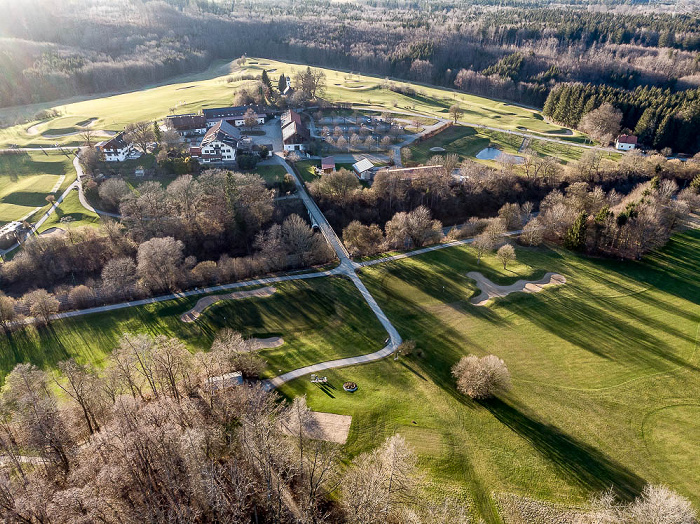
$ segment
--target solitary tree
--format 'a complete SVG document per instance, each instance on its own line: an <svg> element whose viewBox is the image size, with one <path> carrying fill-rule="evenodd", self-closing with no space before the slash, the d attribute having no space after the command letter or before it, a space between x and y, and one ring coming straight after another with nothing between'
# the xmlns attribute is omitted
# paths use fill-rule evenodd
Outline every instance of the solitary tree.
<svg viewBox="0 0 700 524"><path fill-rule="evenodd" d="M458 104L453 104L449 109L449 113L452 117L455 124L456 124L459 119L463 114L464 112L460 105Z"/></svg>
<svg viewBox="0 0 700 524"><path fill-rule="evenodd" d="M596 109L592 110L583 117L579 125L580 129L605 145L609 144L613 140L620 130L622 118L622 112L610 104L606 102Z"/></svg>
<svg viewBox="0 0 700 524"><path fill-rule="evenodd" d="M244 125L251 131L257 124L257 117L255 112L252 108L248 108L244 116Z"/></svg>
<svg viewBox="0 0 700 524"><path fill-rule="evenodd" d="M261 82L269 89L271 89L272 85L269 77L267 72L264 68L261 75Z"/></svg>
<svg viewBox="0 0 700 524"><path fill-rule="evenodd" d="M7 296L0 291L0 325L5 329L7 329L16 316L15 305L16 302L14 298Z"/></svg>
<svg viewBox="0 0 700 524"><path fill-rule="evenodd" d="M512 245L508 244L505 244L498 249L497 254L497 258L502 262L504 271L507 268L507 264L512 261L516 259L515 251Z"/></svg>
<svg viewBox="0 0 700 524"><path fill-rule="evenodd" d="M80 133L79 137L80 136L84 143L90 149L93 145L94 138L95 134L94 130L93 130L89 128L84 128Z"/></svg>
<svg viewBox="0 0 700 524"><path fill-rule="evenodd" d="M483 399L491 397L499 392L506 391L510 388L510 374L503 360L493 355L489 355L479 358L474 355L469 355L462 358L452 369L452 373L457 382L457 389L462 393L474 399Z"/></svg>
<svg viewBox="0 0 700 524"><path fill-rule="evenodd" d="M477 264L480 264L480 261L484 254L492 251L494 247L494 243L492 238L488 234L482 233L475 238L472 244L477 252Z"/></svg>
<svg viewBox="0 0 700 524"><path fill-rule="evenodd" d="M153 124L147 121L140 122L132 123L127 125L124 132L127 142L133 143L141 152L145 154L147 153L149 144L155 140L155 134Z"/></svg>

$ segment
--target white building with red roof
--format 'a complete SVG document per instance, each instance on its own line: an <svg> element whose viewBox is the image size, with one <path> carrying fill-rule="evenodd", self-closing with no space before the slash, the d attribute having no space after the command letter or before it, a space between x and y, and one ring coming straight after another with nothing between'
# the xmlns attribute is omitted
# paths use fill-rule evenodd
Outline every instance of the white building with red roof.
<svg viewBox="0 0 700 524"><path fill-rule="evenodd" d="M633 135L622 134L616 139L615 146L617 150L623 151L627 151L635 149L638 141L637 137Z"/></svg>

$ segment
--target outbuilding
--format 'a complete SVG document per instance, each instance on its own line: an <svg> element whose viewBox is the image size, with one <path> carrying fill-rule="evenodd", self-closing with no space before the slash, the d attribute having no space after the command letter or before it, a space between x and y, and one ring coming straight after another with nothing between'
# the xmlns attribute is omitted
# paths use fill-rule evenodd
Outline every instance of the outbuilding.
<svg viewBox="0 0 700 524"><path fill-rule="evenodd" d="M352 165L353 170L358 177L362 180L371 180L372 176L372 171L375 166L368 158L364 158Z"/></svg>

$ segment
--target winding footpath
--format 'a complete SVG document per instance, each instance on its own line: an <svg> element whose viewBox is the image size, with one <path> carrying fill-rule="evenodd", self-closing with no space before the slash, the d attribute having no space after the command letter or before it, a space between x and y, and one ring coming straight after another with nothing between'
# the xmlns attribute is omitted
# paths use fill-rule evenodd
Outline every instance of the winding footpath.
<svg viewBox="0 0 700 524"><path fill-rule="evenodd" d="M318 225L320 230L335 252L341 263L331 273L349 278L356 286L365 300L389 335L388 342L382 349L369 354L324 362L296 369L265 381L264 386L268 389L276 388L288 381L296 379L308 374L330 369L366 363L381 359L393 353L402 342L401 336L376 301L359 277L356 272L360 266L351 260L346 249L315 202L310 196L297 174L282 157L276 155L277 160L294 179L298 194L304 203L314 224Z"/></svg>
<svg viewBox="0 0 700 524"><path fill-rule="evenodd" d="M303 200L311 219L318 227L335 252L340 262L336 267L330 270L313 272L297 272L209 287L199 288L183 292L114 304L58 313L50 316L48 320L57 320L73 318L98 313L102 313L174 300L255 286L268 286L281 282L339 276L347 278L355 285L366 302L386 331L388 336L385 346L373 353L318 363L293 370L262 382L265 388L274 389L289 381L320 371L372 362L393 354L402 342L401 336L358 275L357 270L362 268L415 256L439 250L472 243L472 238L433 245L408 252L361 262L352 261L346 249L290 165L282 157L275 155L275 162L284 167L287 172L294 177L299 197ZM71 190L75 186L81 188L79 175L78 179L67 191ZM24 323L32 323L35 319L27 318ZM513 231L508 235L516 235L520 231Z"/></svg>

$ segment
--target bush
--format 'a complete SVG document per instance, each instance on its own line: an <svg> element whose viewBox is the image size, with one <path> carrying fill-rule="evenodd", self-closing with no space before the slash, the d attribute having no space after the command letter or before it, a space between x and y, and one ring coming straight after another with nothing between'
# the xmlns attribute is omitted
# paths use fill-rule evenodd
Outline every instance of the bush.
<svg viewBox="0 0 700 524"><path fill-rule="evenodd" d="M256 155L251 155L245 154L247 155L240 155L237 161L239 168L245 170L251 170L255 168L260 158Z"/></svg>
<svg viewBox="0 0 700 524"><path fill-rule="evenodd" d="M503 360L493 355L489 355L479 358L473 355L463 357L452 369L452 373L457 382L457 389L462 393L474 399L482 399L489 398L500 392L510 390L510 374Z"/></svg>

